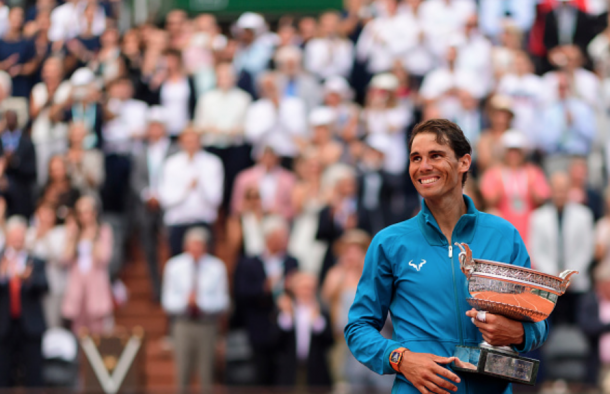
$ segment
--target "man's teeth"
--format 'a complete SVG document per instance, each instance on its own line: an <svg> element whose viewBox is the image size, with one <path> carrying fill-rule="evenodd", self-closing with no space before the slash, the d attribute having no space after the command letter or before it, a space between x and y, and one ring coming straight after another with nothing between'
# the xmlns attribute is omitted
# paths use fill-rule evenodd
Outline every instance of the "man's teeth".
<svg viewBox="0 0 610 394"><path fill-rule="evenodd" d="M439 179L437 178L431 178L429 179L424 179L419 181L423 184L428 184L436 182Z"/></svg>

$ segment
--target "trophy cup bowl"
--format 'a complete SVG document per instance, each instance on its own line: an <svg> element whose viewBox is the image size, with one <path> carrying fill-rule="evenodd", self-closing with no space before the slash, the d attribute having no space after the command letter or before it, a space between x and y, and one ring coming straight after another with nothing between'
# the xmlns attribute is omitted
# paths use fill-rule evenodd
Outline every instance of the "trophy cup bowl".
<svg viewBox="0 0 610 394"><path fill-rule="evenodd" d="M469 296L466 301L476 310L504 316L511 319L524 322L539 322L547 318L554 309L559 296L563 295L569 286L571 278L577 271L567 270L556 276L545 274L531 269L493 261L472 258L472 252L468 245L455 243L461 250L459 257L461 271L466 275ZM478 373L504 379L513 382L534 385L540 361L519 356L510 346L493 346L483 341L478 347L458 346L454 355L461 361L452 365L453 369L461 372Z"/></svg>

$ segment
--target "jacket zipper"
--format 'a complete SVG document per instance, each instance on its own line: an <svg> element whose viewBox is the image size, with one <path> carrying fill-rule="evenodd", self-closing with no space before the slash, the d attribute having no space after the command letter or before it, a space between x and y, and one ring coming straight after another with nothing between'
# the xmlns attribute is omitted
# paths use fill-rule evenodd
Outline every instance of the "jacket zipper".
<svg viewBox="0 0 610 394"><path fill-rule="evenodd" d="M454 295L455 304L456 308L456 318L458 329L459 335L460 345L464 345L463 340L463 335L461 322L460 317L461 312L459 306L458 291L456 283L455 267L452 260L453 254L453 249L451 244L449 244L448 254L451 265L453 281Z"/></svg>

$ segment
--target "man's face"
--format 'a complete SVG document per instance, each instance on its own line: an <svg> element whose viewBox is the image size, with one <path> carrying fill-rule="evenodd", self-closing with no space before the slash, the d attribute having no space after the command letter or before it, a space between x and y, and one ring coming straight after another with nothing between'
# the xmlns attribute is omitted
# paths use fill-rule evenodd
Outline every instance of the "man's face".
<svg viewBox="0 0 610 394"><path fill-rule="evenodd" d="M180 140L181 145L183 150L189 154L193 154L197 152L201 147L199 136L198 134L192 131L186 131L181 135Z"/></svg>
<svg viewBox="0 0 610 394"><path fill-rule="evenodd" d="M567 174L563 173L555 173L551 178L550 182L551 190L551 199L553 203L557 208L562 209L568 201L570 188L570 180Z"/></svg>
<svg viewBox="0 0 610 394"><path fill-rule="evenodd" d="M420 195L425 199L430 198L436 198L451 194L457 188L462 189L462 182L463 174L467 172L470 166L471 158L467 153L464 157L458 159L454 152L448 144L441 144L436 141L436 134L426 132L417 135L413 141L410 158L410 166L409 170L412 181Z"/></svg>
<svg viewBox="0 0 610 394"><path fill-rule="evenodd" d="M206 245L202 242L198 240L194 240L192 239L186 242L185 243L184 248L185 252L191 255L194 259L198 259L206 253Z"/></svg>
<svg viewBox="0 0 610 394"><path fill-rule="evenodd" d="M26 228L21 226L16 226L8 232L6 240L7 246L8 246L16 250L20 250L24 248L25 242Z"/></svg>

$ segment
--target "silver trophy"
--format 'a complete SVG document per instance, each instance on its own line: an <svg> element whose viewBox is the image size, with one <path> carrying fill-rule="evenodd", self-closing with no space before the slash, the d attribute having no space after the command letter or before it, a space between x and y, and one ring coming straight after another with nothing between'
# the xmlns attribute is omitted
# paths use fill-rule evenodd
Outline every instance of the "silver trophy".
<svg viewBox="0 0 610 394"><path fill-rule="evenodd" d="M493 261L472 258L472 252L468 245L455 243L461 250L459 256L460 268L466 276L469 296L467 302L477 310L505 316L511 319L524 322L538 322L548 318L555 307L558 297L564 294L570 283L571 277L579 271L565 270L558 276L553 276L530 269ZM539 364L538 360L522 357L509 346L493 346L484 341L477 347L457 346L454 355L461 361L452 363L452 369L462 372L477 373L529 385L535 385Z"/></svg>

